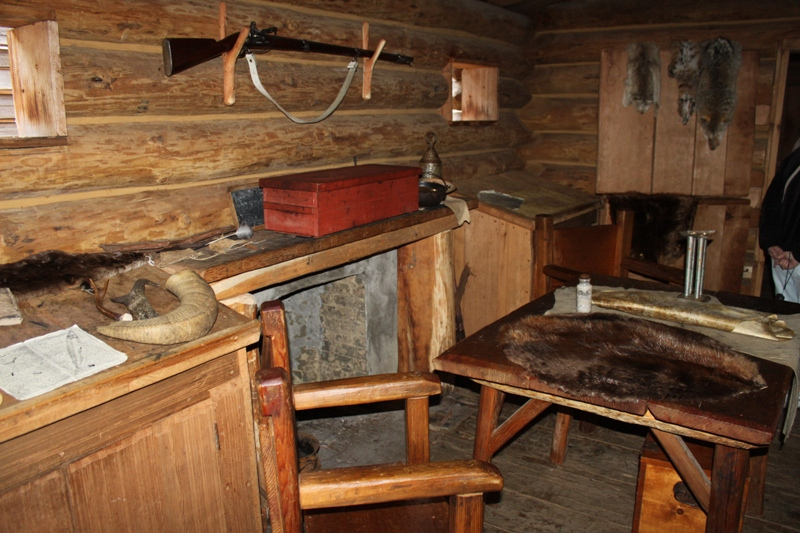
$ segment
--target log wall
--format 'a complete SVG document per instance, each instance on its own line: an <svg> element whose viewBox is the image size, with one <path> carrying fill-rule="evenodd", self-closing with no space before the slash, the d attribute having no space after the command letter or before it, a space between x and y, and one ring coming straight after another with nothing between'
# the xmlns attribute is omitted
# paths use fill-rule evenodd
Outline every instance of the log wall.
<svg viewBox="0 0 800 533"><path fill-rule="evenodd" d="M664 51L675 40L704 40L722 35L739 42L744 50L756 50L759 55L756 102L755 140L748 183L743 187L751 201L752 212L748 263L753 264L757 259L755 239L758 209L769 163L767 153L773 125L770 121L778 44L800 37L800 4L790 0L690 2L682 0L666 0L649 4L632 0L608 0L601 2L561 2L528 14L534 18L536 33L526 50L526 58L535 65L527 82L532 95L531 102L520 111L520 119L533 133L531 142L519 150L528 170L539 176L591 193L595 193L598 137L600 57L604 49L624 49L631 42L653 42ZM674 107L664 102L664 110L671 111Z"/></svg>
<svg viewBox="0 0 800 533"><path fill-rule="evenodd" d="M440 141L437 145L449 182L524 167L515 149L527 143L530 134L515 113L531 98L524 81L531 67L520 57L533 28L528 18L478 0L445 0L401 5L391 1L351 0L268 2L253 0L227 2L228 34L255 21L260 28L275 25L282 36L360 47L362 22L370 23L370 48L386 38L386 52L414 56L413 67L376 63L371 100L361 100L361 72L335 115L316 125L295 125L252 88L245 60L236 64L236 103L229 107L223 103L221 58L167 78L164 73L160 42L165 37L219 37L219 3L215 0L133 0L119 3L108 0L17 0L0 4L0 24L16 25L45 15L58 21L68 134L67 146L0 150L0 263L8 263L51 248L75 252L101 251L104 245L190 237L236 224L227 193L231 188L256 187L260 178L295 172L366 163L417 164L426 148L425 133L434 130ZM343 80L347 58L275 51L257 57L262 81L276 100L296 115L307 118L320 114L333 100ZM451 125L438 113L450 89L441 69L452 59L499 66L499 120L495 122Z"/></svg>

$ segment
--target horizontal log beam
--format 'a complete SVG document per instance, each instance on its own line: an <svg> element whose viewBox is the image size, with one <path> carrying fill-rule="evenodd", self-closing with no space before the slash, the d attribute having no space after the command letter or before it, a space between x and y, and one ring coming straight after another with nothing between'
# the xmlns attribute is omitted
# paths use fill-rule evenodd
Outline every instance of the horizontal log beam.
<svg viewBox="0 0 800 533"><path fill-rule="evenodd" d="M732 40L739 42L743 50L754 50L759 52L762 57L775 57L775 43L798 35L798 20L780 20L778 21L751 21L728 25L709 23L705 25L673 25L661 27L631 28L622 28L614 30L582 31L578 34L570 32L548 33L538 33L525 49L529 60L536 64L591 62L599 61L600 51L606 49L624 50L632 42L639 42L645 34L648 42L656 44L660 48L667 50L679 32L681 39L700 41L722 34Z"/></svg>
<svg viewBox="0 0 800 533"><path fill-rule="evenodd" d="M284 117L266 120L258 117L243 116L239 118L185 123L181 121L84 125L69 125L70 143L66 149L44 152L37 150L0 151L0 168L4 168L4 178L0 183L0 194L31 196L38 192L57 190L64 192L92 189L100 182L105 187L149 187L191 183L246 174L265 173L324 165L343 166L353 165L353 159L414 158L417 162L426 149L423 136L427 130L436 132L440 141L440 155L450 152L489 151L493 148L506 149L526 143L530 135L513 113L502 113L498 121L481 127L478 135L475 128L450 128L438 113L363 115L335 114L321 123L300 128Z"/></svg>

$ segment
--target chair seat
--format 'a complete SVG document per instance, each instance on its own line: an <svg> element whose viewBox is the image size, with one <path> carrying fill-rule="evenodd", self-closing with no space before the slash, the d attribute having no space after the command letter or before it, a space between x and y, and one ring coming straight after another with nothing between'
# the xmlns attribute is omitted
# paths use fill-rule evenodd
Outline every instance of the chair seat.
<svg viewBox="0 0 800 533"><path fill-rule="evenodd" d="M407 464L375 465L312 471L300 474L299 479L300 504L302 509L315 509L380 503L399 500L413 499L424 493L429 498L459 494L481 493L500 490L504 482L499 471L494 465L476 460L463 460L409 465Z"/></svg>

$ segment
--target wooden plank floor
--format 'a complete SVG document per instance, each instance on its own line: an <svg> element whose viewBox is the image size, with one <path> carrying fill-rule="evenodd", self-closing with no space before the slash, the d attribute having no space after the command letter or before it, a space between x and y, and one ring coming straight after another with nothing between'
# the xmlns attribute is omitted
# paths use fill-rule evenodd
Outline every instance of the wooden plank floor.
<svg viewBox="0 0 800 533"><path fill-rule="evenodd" d="M500 495L489 495L485 523L485 532L561 532L623 533L631 530L640 452L644 437L642 429L607 421L588 434L572 427L566 460L562 466L556 466L549 462L549 450L555 417L553 413L546 413L497 454L493 461L504 475L505 487ZM321 442L320 459L323 468L403 460L403 416L401 411L388 410L382 413L344 417L332 412L326 418L299 422L301 432L311 433ZM744 533L781 532L800 532L800 431L796 425L793 433L782 447L777 442L770 451L764 514L759 517L746 517ZM431 409L431 451L433 460L471 458L478 399L477 388L459 385L435 402Z"/></svg>

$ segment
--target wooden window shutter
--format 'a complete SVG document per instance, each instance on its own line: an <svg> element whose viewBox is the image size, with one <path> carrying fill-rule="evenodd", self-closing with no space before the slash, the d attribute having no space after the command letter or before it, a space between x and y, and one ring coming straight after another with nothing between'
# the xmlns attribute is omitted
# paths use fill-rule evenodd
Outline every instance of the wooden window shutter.
<svg viewBox="0 0 800 533"><path fill-rule="evenodd" d="M14 100L15 114L19 137L62 137L67 135L66 119L64 107L63 88L57 23L53 21L42 21L8 30L8 42Z"/></svg>

